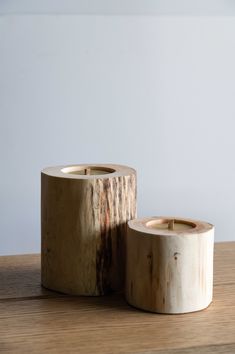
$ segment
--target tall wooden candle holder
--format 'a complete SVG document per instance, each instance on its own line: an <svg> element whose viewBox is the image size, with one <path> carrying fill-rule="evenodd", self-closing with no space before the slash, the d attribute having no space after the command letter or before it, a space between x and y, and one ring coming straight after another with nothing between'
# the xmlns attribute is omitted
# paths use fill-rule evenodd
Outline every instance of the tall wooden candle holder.
<svg viewBox="0 0 235 354"><path fill-rule="evenodd" d="M82 295L101 295L111 291L119 290L123 287L125 258L124 257L124 247L127 221L136 217L136 173L134 169L118 165L103 165L83 165L50 167L43 170L41 174L41 239L42 285L48 288L69 294Z"/></svg>
<svg viewBox="0 0 235 354"><path fill-rule="evenodd" d="M126 266L126 300L132 305L139 308L153 312L174 314L197 311L205 308L212 302L213 278L213 257L214 229L213 225L204 222L186 219L163 217L154 217L152 218L137 219L128 222Z"/></svg>

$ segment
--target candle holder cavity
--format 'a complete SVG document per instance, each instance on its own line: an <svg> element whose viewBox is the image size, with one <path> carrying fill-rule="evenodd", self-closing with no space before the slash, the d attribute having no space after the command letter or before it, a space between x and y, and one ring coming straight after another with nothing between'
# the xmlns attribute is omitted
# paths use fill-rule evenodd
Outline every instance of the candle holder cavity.
<svg viewBox="0 0 235 354"><path fill-rule="evenodd" d="M125 265L124 252L124 245L126 233L126 225L127 221L136 217L136 173L134 169L125 166L105 164L81 165L50 167L43 170L41 174L41 250L42 272L42 285L50 289L73 295L102 295L112 291L120 290L124 285L124 269Z"/></svg>
<svg viewBox="0 0 235 354"><path fill-rule="evenodd" d="M127 242L126 251L126 290L125 292L128 303L138 308L153 312L173 314L191 312L201 310L207 307L212 302L213 280L213 257L214 235L214 226L208 223L194 220L169 217L155 217L151 218L136 219L128 222Z"/></svg>

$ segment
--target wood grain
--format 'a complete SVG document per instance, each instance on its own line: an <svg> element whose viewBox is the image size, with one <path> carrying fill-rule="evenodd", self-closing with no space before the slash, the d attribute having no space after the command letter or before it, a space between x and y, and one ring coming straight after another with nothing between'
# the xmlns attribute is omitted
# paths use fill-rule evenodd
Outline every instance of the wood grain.
<svg viewBox="0 0 235 354"><path fill-rule="evenodd" d="M50 296L57 297L62 295L60 293L47 290L40 285L41 280L40 267L40 254L35 254L33 255L25 255L3 256L0 257L0 299L8 299L30 297L35 297ZM224 243L219 243L215 244L214 255L214 286L230 284L235 282L235 243L231 242L226 242Z"/></svg>
<svg viewBox="0 0 235 354"><path fill-rule="evenodd" d="M52 292L42 287L41 284L40 256L41 255L35 253L34 255L30 255L0 256L0 300L7 299L18 299L22 298L39 297L45 297L52 296L56 295L58 298L58 293Z"/></svg>
<svg viewBox="0 0 235 354"><path fill-rule="evenodd" d="M42 245L41 249L42 257L42 284L47 288L72 295L85 295L96 296L123 289L124 285L124 269L125 261L124 252L126 228L126 222L136 216L136 173L134 169L125 166L115 165L97 165L79 165L67 167L62 166L47 168L42 171L41 178L41 229Z"/></svg>
<svg viewBox="0 0 235 354"><path fill-rule="evenodd" d="M132 305L141 309L159 313L177 314L198 311L208 307L212 300L213 286L213 259L214 237L214 229L213 225L200 221L188 219L181 219L173 217L154 217L131 220L128 223L128 228L126 244L126 286L125 295L128 302Z"/></svg>
<svg viewBox="0 0 235 354"><path fill-rule="evenodd" d="M62 296L55 292L44 293L44 290L40 291L39 256L10 256L0 257L0 351L8 353L122 353L192 354L197 353L235 353L235 278L234 273L235 243L225 243L223 244L215 244L215 275L214 300L210 307L203 311L181 315L165 315L153 314L137 310L127 305L121 294L101 297L80 297Z"/></svg>

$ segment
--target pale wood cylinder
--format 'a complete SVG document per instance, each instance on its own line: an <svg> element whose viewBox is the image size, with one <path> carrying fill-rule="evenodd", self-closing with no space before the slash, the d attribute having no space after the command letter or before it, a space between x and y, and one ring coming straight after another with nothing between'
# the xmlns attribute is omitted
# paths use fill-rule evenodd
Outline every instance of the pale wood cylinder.
<svg viewBox="0 0 235 354"><path fill-rule="evenodd" d="M102 295L111 291L116 291L124 288L124 281L126 225L127 221L136 217L136 173L134 169L119 165L93 164L91 165L59 166L44 169L41 174L41 251L42 273L42 285L47 288L69 294L80 295Z"/></svg>
<svg viewBox="0 0 235 354"><path fill-rule="evenodd" d="M153 312L173 314L191 312L201 310L207 307L212 302L213 282L213 257L214 235L214 226L208 223L193 220L168 217L154 217L132 220L128 222L128 226L126 250L126 287L125 294L128 303L138 308ZM164 229L164 223L168 223L168 227ZM186 225L182 230L182 224Z"/></svg>

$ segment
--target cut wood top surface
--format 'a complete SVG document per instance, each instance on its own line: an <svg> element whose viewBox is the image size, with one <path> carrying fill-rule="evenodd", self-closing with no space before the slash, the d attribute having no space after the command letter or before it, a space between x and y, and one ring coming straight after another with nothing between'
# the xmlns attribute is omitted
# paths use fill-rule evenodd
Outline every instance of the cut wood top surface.
<svg viewBox="0 0 235 354"><path fill-rule="evenodd" d="M158 315L137 310L127 305L121 294L101 297L73 297L64 295L44 289L40 285L40 255L4 256L0 257L0 352L9 353L140 353L176 354L207 353L235 353L235 242L215 244L214 300L210 307L203 311L181 315Z"/></svg>

